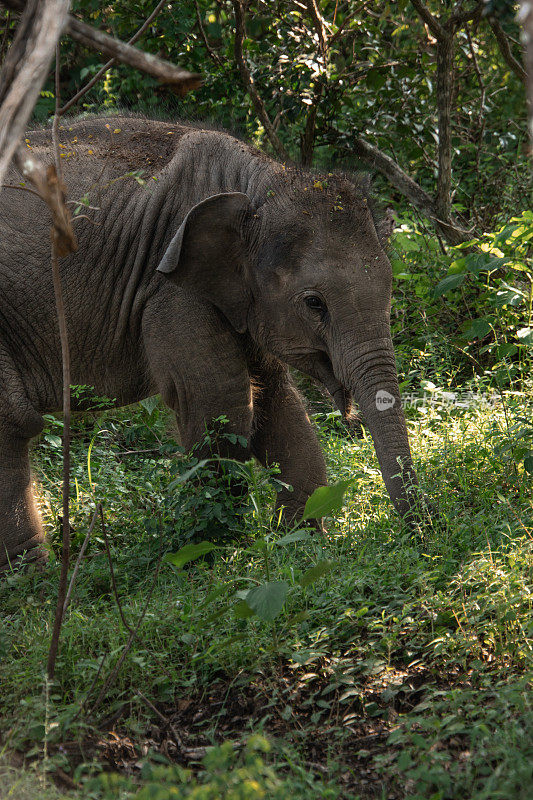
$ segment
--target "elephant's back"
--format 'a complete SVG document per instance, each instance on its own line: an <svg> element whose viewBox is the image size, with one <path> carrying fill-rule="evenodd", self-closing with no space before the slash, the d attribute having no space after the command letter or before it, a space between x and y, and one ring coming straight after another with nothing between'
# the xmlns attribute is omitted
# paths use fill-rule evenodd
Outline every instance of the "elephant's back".
<svg viewBox="0 0 533 800"><path fill-rule="evenodd" d="M100 183L111 180L130 177L141 180L147 180L156 175L170 162L181 138L190 128L182 124L124 116L104 116L100 117L87 117L79 120L65 121L59 126L58 133L60 154L66 184L78 185L83 179L90 184L96 180ZM54 158L51 128L47 127L27 132L24 143L43 163L53 163Z"/></svg>

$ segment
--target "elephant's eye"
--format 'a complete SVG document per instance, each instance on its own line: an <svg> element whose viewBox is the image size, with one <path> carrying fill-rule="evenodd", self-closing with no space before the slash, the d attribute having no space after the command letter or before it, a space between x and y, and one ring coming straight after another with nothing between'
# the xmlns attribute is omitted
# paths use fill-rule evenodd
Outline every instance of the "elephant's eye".
<svg viewBox="0 0 533 800"><path fill-rule="evenodd" d="M317 311L323 313L327 312L327 307L323 300L319 297L315 295L310 295L305 298L305 302L308 307L314 311Z"/></svg>

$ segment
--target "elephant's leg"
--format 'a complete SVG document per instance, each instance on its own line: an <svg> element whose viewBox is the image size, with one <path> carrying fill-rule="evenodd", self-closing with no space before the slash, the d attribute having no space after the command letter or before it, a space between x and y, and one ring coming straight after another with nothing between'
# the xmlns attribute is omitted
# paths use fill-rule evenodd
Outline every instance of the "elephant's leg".
<svg viewBox="0 0 533 800"><path fill-rule="evenodd" d="M259 389L255 404L255 430L252 441L253 452L263 464L279 463L281 470L281 480L293 487L293 491L283 490L278 493L277 507L284 507L283 515L287 523L292 523L301 517L306 501L316 488L327 483L326 469L323 453L314 430L307 415L300 396L284 370L279 369L273 375L268 373L258 375ZM315 525L320 528L322 524L318 520Z"/></svg>
<svg viewBox="0 0 533 800"><path fill-rule="evenodd" d="M32 494L28 447L29 441L14 434L0 430L0 572L16 564L24 552L24 562L42 560L46 557L46 552L43 548L44 534Z"/></svg>
<svg viewBox="0 0 533 800"><path fill-rule="evenodd" d="M251 457L251 436L253 417L251 381L245 356L241 345L220 313L194 296L181 293L176 297L174 287L169 283L165 305L155 302L147 309L143 322L143 333L146 353L155 388L161 395L165 403L175 412L182 444L187 451L204 441L207 432L216 428L209 444L197 451L204 457L211 455L245 460ZM227 434L243 437L248 441L245 446L227 438ZM222 415L229 421L224 425L212 423Z"/></svg>

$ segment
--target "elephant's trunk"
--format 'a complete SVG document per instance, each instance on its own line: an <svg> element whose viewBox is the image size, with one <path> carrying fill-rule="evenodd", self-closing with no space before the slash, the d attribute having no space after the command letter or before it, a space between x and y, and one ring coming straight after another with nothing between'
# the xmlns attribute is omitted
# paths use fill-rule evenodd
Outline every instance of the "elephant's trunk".
<svg viewBox="0 0 533 800"><path fill-rule="evenodd" d="M402 516L409 516L416 511L420 500L417 477L413 466L404 414L402 409L393 347L390 336L360 343L343 357L343 368L339 369L339 379L350 390L362 413L363 418L372 436L384 481L394 506Z"/></svg>

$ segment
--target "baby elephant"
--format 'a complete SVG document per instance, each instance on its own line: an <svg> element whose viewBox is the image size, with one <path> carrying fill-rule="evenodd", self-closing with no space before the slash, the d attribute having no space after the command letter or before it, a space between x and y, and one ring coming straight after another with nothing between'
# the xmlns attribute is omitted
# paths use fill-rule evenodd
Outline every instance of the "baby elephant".
<svg viewBox="0 0 533 800"><path fill-rule="evenodd" d="M352 396L360 408L375 445L385 483L397 511L408 513L417 486L401 404L390 329L391 267L363 189L351 180L334 174L318 177L275 161L226 133L159 121L104 116L75 122L60 129L62 164L70 198L84 209L75 222L80 249L60 262L72 363L72 384L93 385L97 394L114 398L119 406L159 393L176 415L184 446L190 449L213 419L225 414L229 431L246 438L247 445L223 443L222 456L280 463L282 480L294 489L280 492L278 500L289 520L300 514L309 495L327 480L323 456L300 397L289 379L288 364L322 383L345 415ZM43 532L32 496L28 451L29 441L43 429L43 413L61 410L61 356L51 274L48 211L33 193L3 188L0 201L0 569L25 552L28 559L43 557ZM50 130L28 132L27 145L41 161L53 161ZM13 171L6 183L18 184L21 177Z"/></svg>

